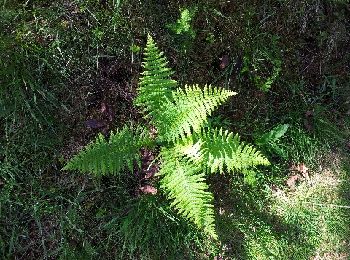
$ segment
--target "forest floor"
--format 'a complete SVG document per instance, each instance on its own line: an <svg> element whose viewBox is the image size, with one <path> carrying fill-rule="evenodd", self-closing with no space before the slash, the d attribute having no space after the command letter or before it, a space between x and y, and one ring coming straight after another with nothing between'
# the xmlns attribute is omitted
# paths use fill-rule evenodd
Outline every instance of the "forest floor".
<svg viewBox="0 0 350 260"><path fill-rule="evenodd" d="M45 0L14 1L0 0L0 258L7 259L165 259L350 259L350 5L347 0L291 1L189 1ZM67 161L100 133L106 134L129 122L136 123L145 120L133 103L137 90L144 47L149 33L168 59L169 65L175 72L173 76L180 84L210 84L227 88L238 93L214 114L208 123L239 133L243 141L256 145L271 162L271 166L258 168L253 172L212 176L208 182L214 194L219 241L212 241L176 216L166 216L162 202L140 191L141 180L131 174L125 179L106 177L101 178L61 170ZM130 214L139 219L138 210L156 221L148 223L151 228L130 230L125 221ZM151 197L148 207L142 210L142 197Z"/></svg>

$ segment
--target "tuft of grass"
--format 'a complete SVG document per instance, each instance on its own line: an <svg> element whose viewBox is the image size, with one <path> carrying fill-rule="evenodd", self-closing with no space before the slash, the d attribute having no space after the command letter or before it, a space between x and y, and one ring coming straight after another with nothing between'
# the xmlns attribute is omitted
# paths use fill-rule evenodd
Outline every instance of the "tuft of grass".
<svg viewBox="0 0 350 260"><path fill-rule="evenodd" d="M182 219L173 213L167 205L152 196L139 199L129 210L127 214L122 219L119 231L123 242L123 250L129 257L133 257L140 255L149 259L162 259L165 257L171 259L188 258L195 259L201 255L214 256L217 250L211 241L207 241L204 235L199 232L196 228L188 224ZM141 218L143 221L139 222Z"/></svg>
<svg viewBox="0 0 350 260"><path fill-rule="evenodd" d="M273 200L270 210L278 216L286 221L286 223L296 225L300 228L300 232L294 233L287 229L284 239L295 239L292 245L287 243L289 246L284 249L285 255L292 255L297 259L305 259L305 256L324 255L329 254L338 255L336 254L348 255L347 247L348 241L348 230L350 210L350 203L349 198L344 197L342 184L347 181L348 174L345 174L338 164L337 168L331 169L324 169L323 171L314 173L310 179L302 183L293 191L288 192L281 190L271 193ZM336 157L340 155L333 155ZM338 158L333 159L338 160Z"/></svg>
<svg viewBox="0 0 350 260"><path fill-rule="evenodd" d="M348 231L350 215L350 199L347 193L349 187L348 183L349 171L348 164L344 165L341 161L341 155L333 153L333 158L328 158L334 162L332 167L310 173L309 179L301 181L293 191L287 187L279 185L258 183L258 187L252 187L239 180L234 181L231 185L232 191L228 194L223 195L218 219L219 233L222 238L221 255L230 259L312 259L318 257L337 259L337 255L345 259L349 256L348 248L349 244Z"/></svg>

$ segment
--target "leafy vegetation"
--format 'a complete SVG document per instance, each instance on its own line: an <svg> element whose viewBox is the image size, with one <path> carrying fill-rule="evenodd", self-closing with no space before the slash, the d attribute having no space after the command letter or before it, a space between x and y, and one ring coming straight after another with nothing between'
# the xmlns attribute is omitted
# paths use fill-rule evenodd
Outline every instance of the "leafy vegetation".
<svg viewBox="0 0 350 260"><path fill-rule="evenodd" d="M261 3L254 1L124 1L104 0L32 1L2 0L0 6L0 259L88 259L93 258L126 259L349 259L349 171L350 102L349 67L349 1L268 1ZM211 240L188 214L201 207L183 207L190 196L179 198L172 187L180 177L198 185L205 201L209 201L218 240ZM150 83L146 74L139 78L148 34L152 35L169 60L162 68L160 81L171 78L166 88L160 87L157 92L139 91ZM99 177L61 170L65 164L87 145L92 148L96 137L104 149L99 152L119 174L111 176L107 169L97 164L87 169ZM253 143L270 162L268 166L248 168L238 167L251 157L239 161L224 157L211 146L222 146L228 140L224 152L248 151ZM222 95L221 88L208 86L222 86L226 93L237 92L236 96L217 101L215 108L197 118L193 107L205 97L209 101L214 93ZM196 117L200 122L192 128L192 120L178 120L173 124L172 118L181 110L186 116ZM153 110L160 104L168 104L169 110ZM130 145L119 145L122 139ZM239 140L231 132L241 134ZM189 190L195 198L198 194L193 190ZM119 160L113 160L112 155L118 155ZM176 150L180 157L172 157Z"/></svg>
<svg viewBox="0 0 350 260"><path fill-rule="evenodd" d="M158 143L163 143L160 154L161 168L157 175L162 177L160 186L172 201L171 205L184 217L192 221L208 235L216 239L217 237L214 225L213 196L208 190L208 186L204 181L204 171L213 173L226 170L230 172L246 169L261 164L267 166L270 162L251 146L240 143L238 135L233 138L233 133L208 127L204 127L208 117L215 108L236 93L206 85L202 91L198 86L185 86L184 90L175 90L176 81L170 79L171 70L166 67L167 61L155 44L152 38L148 36L145 58L143 76L140 80L139 92L135 103L144 108L146 116L157 130L157 137L153 141L142 130L125 127L115 134L111 133L108 143L100 133L97 139L69 161L64 170L76 170L97 175L109 173L114 174L119 173L125 165L132 173L135 160L139 169L141 168L140 149L144 146L153 147ZM139 224L135 223L130 228Z"/></svg>

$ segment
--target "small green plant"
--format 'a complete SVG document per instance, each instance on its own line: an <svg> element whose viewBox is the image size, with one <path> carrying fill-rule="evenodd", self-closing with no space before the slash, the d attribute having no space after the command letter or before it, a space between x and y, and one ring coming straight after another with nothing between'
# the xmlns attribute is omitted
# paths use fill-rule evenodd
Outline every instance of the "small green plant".
<svg viewBox="0 0 350 260"><path fill-rule="evenodd" d="M250 59L249 56L245 56L243 62L243 68L241 73L248 72L250 78L259 89L266 92L271 88L273 84L278 78L282 69L282 64L281 59L271 58L268 53L261 51L257 51ZM270 66L273 69L269 69Z"/></svg>
<svg viewBox="0 0 350 260"><path fill-rule="evenodd" d="M196 33L195 32L191 25L192 20L197 10L196 8L188 9L189 8L180 9L180 18L174 23L167 25L168 28L175 33L179 35L182 34L187 34L192 37L190 38L195 38Z"/></svg>
<svg viewBox="0 0 350 260"><path fill-rule="evenodd" d="M130 51L133 53L139 53L141 49L141 47L135 44L132 44L130 47Z"/></svg>
<svg viewBox="0 0 350 260"><path fill-rule="evenodd" d="M193 40L194 40L196 36L196 32L192 25L192 22L195 15L197 11L197 7L194 7L190 8L186 8L180 9L180 16L175 23L171 23L166 25L166 26L170 31L174 39L174 45L179 47L177 48L182 51L181 52L185 53L191 48L193 44Z"/></svg>
<svg viewBox="0 0 350 260"><path fill-rule="evenodd" d="M286 133L290 125L286 124L280 124L278 125L268 132L259 137L256 141L256 145L271 153L275 153L283 158L287 156L285 151L281 145L279 141Z"/></svg>
<svg viewBox="0 0 350 260"><path fill-rule="evenodd" d="M152 38L149 36L145 50L144 71L140 79L138 93L135 104L141 108L151 125L137 127L125 126L122 130L118 130L107 139L101 134L81 152L71 159L63 169L68 170L78 170L82 172L90 172L98 176L107 174L120 175L125 170L133 171L135 167L140 169L142 159L140 153L141 148L159 148L160 152L156 163L160 165L158 173L160 190L165 193L170 202L170 206L174 209L183 217L193 223L206 234L213 238L217 238L214 222L213 194L208 191L209 187L204 178L210 174L228 172L242 171L258 165L269 165L268 160L252 146L241 142L239 136L221 128L214 128L207 124L208 118L216 108L236 93L229 90L208 85L201 89L198 85L186 86L177 89L177 82L169 77L174 73L167 66L167 60L159 50ZM148 128L156 128L156 133L151 135Z"/></svg>
<svg viewBox="0 0 350 260"><path fill-rule="evenodd" d="M247 34L254 39L254 44L251 45L246 43L243 47L244 50L243 65L241 72L241 74L246 74L249 80L259 89L265 92L269 91L274 83L280 78L282 69L283 62L281 56L281 50L279 46L279 37L275 35L263 34L254 35L251 31ZM269 48L265 47L269 45Z"/></svg>

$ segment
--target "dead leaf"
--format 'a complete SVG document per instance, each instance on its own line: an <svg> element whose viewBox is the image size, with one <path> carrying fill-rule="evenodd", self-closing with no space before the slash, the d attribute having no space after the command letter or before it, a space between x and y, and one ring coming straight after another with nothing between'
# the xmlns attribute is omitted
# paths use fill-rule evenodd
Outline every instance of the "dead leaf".
<svg viewBox="0 0 350 260"><path fill-rule="evenodd" d="M300 176L298 175L293 175L291 176L290 176L286 182L287 186L292 189L295 188L296 181L297 182L300 178Z"/></svg>
<svg viewBox="0 0 350 260"><path fill-rule="evenodd" d="M155 175L159 170L159 166L157 165L152 165L150 168L144 171L145 173L144 179L147 179L145 180L153 178Z"/></svg>
<svg viewBox="0 0 350 260"><path fill-rule="evenodd" d="M271 190L275 193L279 193L283 192L277 185L273 184L271 186Z"/></svg>
<svg viewBox="0 0 350 260"><path fill-rule="evenodd" d="M103 116L108 118L108 121L112 122L114 119L114 115L112 110L110 106L109 106L104 102L102 102L101 105L100 111Z"/></svg>
<svg viewBox="0 0 350 260"><path fill-rule="evenodd" d="M313 111L308 110L308 111L305 112L304 125L307 130L311 132L314 128L313 121Z"/></svg>
<svg viewBox="0 0 350 260"><path fill-rule="evenodd" d="M156 128L155 127L151 125L150 128L150 134L151 138L156 138L158 132Z"/></svg>
<svg viewBox="0 0 350 260"><path fill-rule="evenodd" d="M85 122L85 126L90 128L95 129L101 128L105 126L105 123L99 120L94 119L90 119Z"/></svg>
<svg viewBox="0 0 350 260"><path fill-rule="evenodd" d="M229 64L229 56L227 55L223 55L220 59L220 69L225 69Z"/></svg>
<svg viewBox="0 0 350 260"><path fill-rule="evenodd" d="M287 186L291 188L294 188L297 181L301 179L302 177L306 179L307 180L309 180L309 175L308 173L309 169L310 168L306 167L305 163L298 163L300 164L292 165L289 170L301 174L301 177L299 174L295 174L289 177L287 181L286 182Z"/></svg>
<svg viewBox="0 0 350 260"><path fill-rule="evenodd" d="M307 167L306 166L304 163L299 163L301 164L297 165L297 170L301 173L304 178L308 179L309 177L308 172L309 168Z"/></svg>
<svg viewBox="0 0 350 260"><path fill-rule="evenodd" d="M106 113L108 109L106 104L107 103L103 102L101 104L101 113Z"/></svg>
<svg viewBox="0 0 350 260"><path fill-rule="evenodd" d="M154 187L150 185L147 185L140 187L140 191L145 194L150 194L154 195L157 194L157 189Z"/></svg>
<svg viewBox="0 0 350 260"><path fill-rule="evenodd" d="M225 213L225 209L220 207L219 210L219 215L223 215Z"/></svg>
<svg viewBox="0 0 350 260"><path fill-rule="evenodd" d="M305 163L298 163L300 164L293 165L290 167L290 171L295 171L299 173L301 173L302 176L307 179L309 178L309 176L308 171L309 173L309 169L310 168L306 167Z"/></svg>

